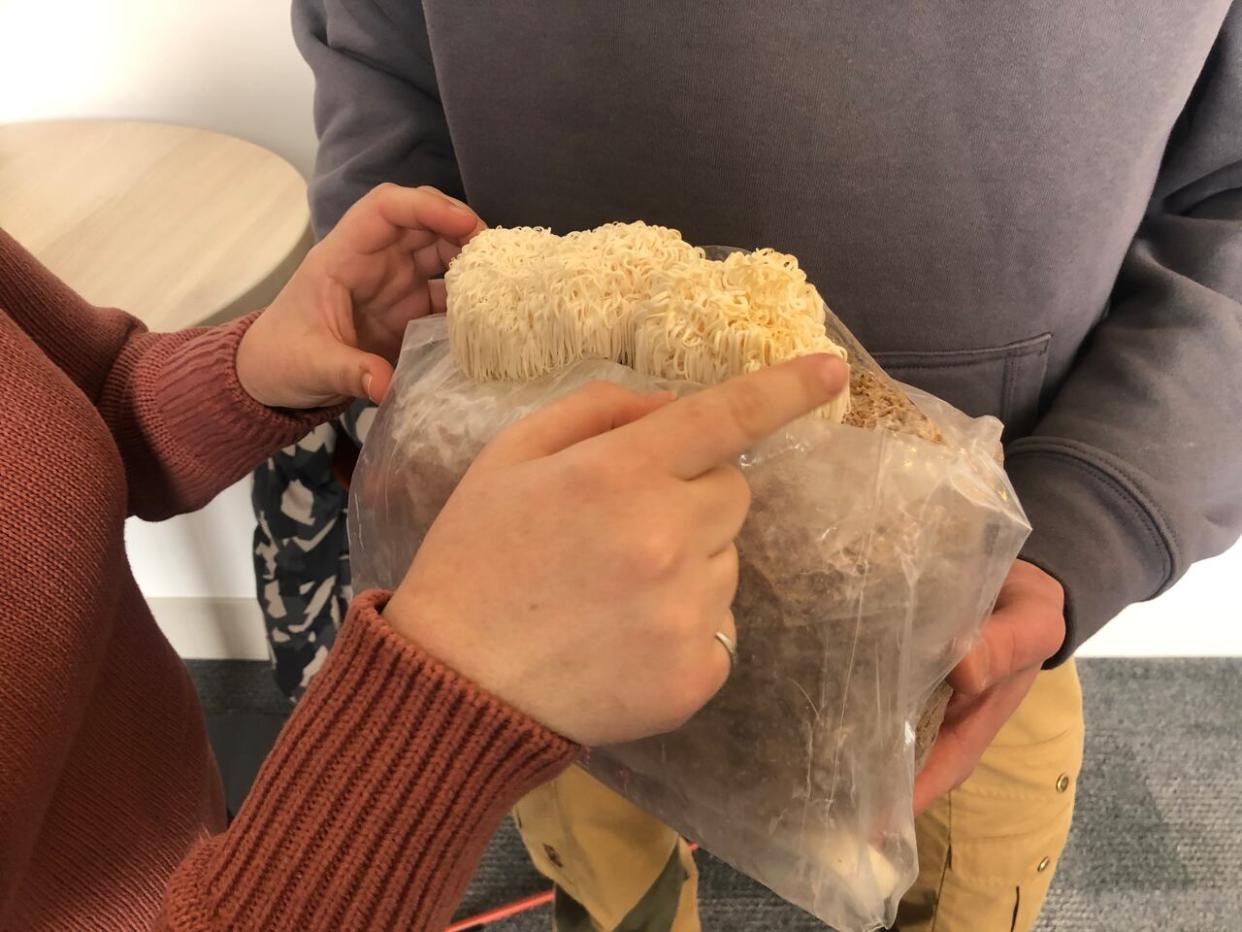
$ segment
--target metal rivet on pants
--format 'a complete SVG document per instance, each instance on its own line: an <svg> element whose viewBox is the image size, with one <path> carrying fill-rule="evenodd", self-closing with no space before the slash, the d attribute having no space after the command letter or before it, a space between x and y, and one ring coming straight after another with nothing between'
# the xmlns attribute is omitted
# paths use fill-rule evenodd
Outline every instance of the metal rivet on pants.
<svg viewBox="0 0 1242 932"><path fill-rule="evenodd" d="M1068 789L1070 782L1069 774L1063 774L1056 780L1056 791L1063 793Z"/></svg>
<svg viewBox="0 0 1242 932"><path fill-rule="evenodd" d="M558 868L563 869L564 865L557 851L551 846L547 844L544 844L544 850L546 855L551 863ZM1040 868L1042 871L1043 867Z"/></svg>
<svg viewBox="0 0 1242 932"><path fill-rule="evenodd" d="M1051 862L1049 857L1045 856L1041 860L1037 866L1037 871L1042 873L1047 870Z"/></svg>

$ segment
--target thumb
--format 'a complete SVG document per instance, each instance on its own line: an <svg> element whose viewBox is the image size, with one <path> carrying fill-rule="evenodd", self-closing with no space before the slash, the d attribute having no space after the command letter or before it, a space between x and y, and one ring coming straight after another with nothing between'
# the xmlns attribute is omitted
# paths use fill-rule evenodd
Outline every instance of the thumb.
<svg viewBox="0 0 1242 932"><path fill-rule="evenodd" d="M320 359L320 370L324 373L327 390L325 394L355 398L365 398L377 404L381 402L389 390L394 373L391 364L382 357L345 345L335 343L325 349Z"/></svg>
<svg viewBox="0 0 1242 932"><path fill-rule="evenodd" d="M949 675L948 681L955 691L971 695L978 695L1017 672L1039 667L1059 649L1064 639L1065 629L1064 620L1057 603L1037 594L1012 594L998 602L998 608L985 622L979 639L966 656Z"/></svg>
<svg viewBox="0 0 1242 932"><path fill-rule="evenodd" d="M552 455L578 443L642 418L673 400L673 393L641 394L612 383L598 381L524 418L499 435L478 459L486 459L492 465L515 463Z"/></svg>

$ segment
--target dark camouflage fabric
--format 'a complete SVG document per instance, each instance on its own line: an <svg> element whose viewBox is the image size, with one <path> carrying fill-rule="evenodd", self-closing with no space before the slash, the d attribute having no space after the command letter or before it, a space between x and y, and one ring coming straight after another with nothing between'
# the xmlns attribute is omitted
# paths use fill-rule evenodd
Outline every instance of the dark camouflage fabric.
<svg viewBox="0 0 1242 932"><path fill-rule="evenodd" d="M348 493L333 473L333 456L343 436L360 447L374 417L375 407L361 401L336 421L323 425L297 443L281 451L255 472L251 498L257 521L253 548L258 599L264 615L274 673L278 688L292 700L298 698L329 652L352 597L346 517Z"/></svg>

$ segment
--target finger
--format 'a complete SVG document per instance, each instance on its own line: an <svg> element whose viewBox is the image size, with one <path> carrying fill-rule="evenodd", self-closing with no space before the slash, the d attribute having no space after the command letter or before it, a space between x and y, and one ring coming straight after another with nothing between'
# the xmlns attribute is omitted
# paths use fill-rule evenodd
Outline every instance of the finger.
<svg viewBox="0 0 1242 932"><path fill-rule="evenodd" d="M735 619L730 609L721 614L711 637L710 655L707 659L707 668L710 674L708 681L708 693L704 699L704 703L717 693L727 682L736 663L736 659L731 659L729 651L719 638L715 636L717 632L727 638L736 650L737 634Z"/></svg>
<svg viewBox="0 0 1242 932"><path fill-rule="evenodd" d="M425 290L415 290L395 300L393 304L381 312L369 315L364 330L365 338L357 343L395 362L400 350L407 325L412 321L425 317L434 311L432 296Z"/></svg>
<svg viewBox="0 0 1242 932"><path fill-rule="evenodd" d="M386 394L392 379L393 371L391 364L380 356L332 341L310 351L310 356L314 361L315 378L318 383L312 391L327 397L365 398L375 403L381 402Z"/></svg>
<svg viewBox="0 0 1242 932"><path fill-rule="evenodd" d="M1046 600L1059 611L1064 611L1064 590L1056 579L1036 566L1023 560L1016 560L1006 578L998 595L994 611L1002 609L1010 602L1028 600Z"/></svg>
<svg viewBox="0 0 1242 932"><path fill-rule="evenodd" d="M492 464L521 462L557 453L583 441L631 423L668 404L673 398L667 393L641 395L616 384L600 382L589 385L528 416L502 433L480 456L479 460Z"/></svg>
<svg viewBox="0 0 1242 932"><path fill-rule="evenodd" d="M460 248L442 239L438 239L410 253L420 278L425 280L440 278L445 274L453 258L460 252Z"/></svg>
<svg viewBox="0 0 1242 932"><path fill-rule="evenodd" d="M408 229L401 238L398 248L410 254L433 247L439 254L439 262L445 269L460 252L462 247L488 227L479 219L474 228L464 236L456 237L444 237L431 235L425 229Z"/></svg>
<svg viewBox="0 0 1242 932"><path fill-rule="evenodd" d="M971 695L978 695L1018 671L1039 667L1060 648L1065 636L1064 616L1058 608L1041 593L1026 592L1018 595L1011 594L1002 606L985 621L979 639L946 679L955 691Z"/></svg>
<svg viewBox="0 0 1242 932"><path fill-rule="evenodd" d="M920 814L936 800L962 784L974 772L986 750L1028 693L1038 671L1031 670L1002 684L976 700L951 721L946 718L926 764L915 780L913 805L915 814Z"/></svg>
<svg viewBox="0 0 1242 932"><path fill-rule="evenodd" d="M443 237L463 243L482 223L475 213L463 204L430 187L407 188L385 183L374 189L349 209L333 232L351 250L364 253L373 253L401 241L419 248Z"/></svg>
<svg viewBox="0 0 1242 932"><path fill-rule="evenodd" d="M394 374L392 367L384 359L377 357L371 359L378 359L379 364L369 368L367 374L363 377L362 384L364 394L358 397L363 397L377 405L384 401L389 391Z"/></svg>
<svg viewBox="0 0 1242 932"><path fill-rule="evenodd" d="M446 284L442 278L436 278L427 281L427 289L431 313L445 313L447 309Z"/></svg>
<svg viewBox="0 0 1242 932"><path fill-rule="evenodd" d="M732 621L731 608L737 592L739 577L739 555L735 545L730 545L709 557L706 576L710 592L706 601L709 611L713 613L729 613Z"/></svg>
<svg viewBox="0 0 1242 932"><path fill-rule="evenodd" d="M913 788L912 808L915 817L922 815L933 803L962 784L970 772L956 752L956 742L942 734L933 747L922 770L916 775Z"/></svg>
<svg viewBox="0 0 1242 932"><path fill-rule="evenodd" d="M751 503L749 486L740 469L734 464L725 464L711 470L686 484L686 491L695 515L695 521L704 553L714 554L732 545L743 525Z"/></svg>
<svg viewBox="0 0 1242 932"><path fill-rule="evenodd" d="M368 313L374 315L408 297L426 300L426 277L421 274L413 262L402 256L398 261L388 264L378 288L372 291L361 301L355 300L355 304L366 308ZM360 295L354 294L356 300Z"/></svg>
<svg viewBox="0 0 1242 932"><path fill-rule="evenodd" d="M354 338L341 340L377 353L395 362L407 325L412 321L426 316L435 311L435 290L430 283L411 283L403 292L389 287L368 307L354 312L357 318Z"/></svg>
<svg viewBox="0 0 1242 932"><path fill-rule="evenodd" d="M735 634L735 627L730 612L715 620L710 632L691 642L682 641L675 653L677 658L665 667L677 671L672 677L677 693L676 699L671 705L678 711L670 713L662 726L662 731L672 731L682 726L717 694L727 682L733 669L729 652L715 635L718 630L731 640Z"/></svg>
<svg viewBox="0 0 1242 932"><path fill-rule="evenodd" d="M385 187L379 193L377 203L379 214L392 226L405 230L425 230L437 236L428 240L446 239L460 246L483 227L481 219L467 204L430 186L407 188L393 185Z"/></svg>
<svg viewBox="0 0 1242 932"><path fill-rule="evenodd" d="M691 479L737 457L779 427L830 402L846 385L847 369L840 359L822 353L795 359L704 390L616 432L614 443L649 454L661 467L682 478Z"/></svg>

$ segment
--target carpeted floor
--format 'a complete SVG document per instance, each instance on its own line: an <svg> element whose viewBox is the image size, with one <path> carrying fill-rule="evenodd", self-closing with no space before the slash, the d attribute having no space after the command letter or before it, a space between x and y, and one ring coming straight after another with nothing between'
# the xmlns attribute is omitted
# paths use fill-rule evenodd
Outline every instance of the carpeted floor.
<svg viewBox="0 0 1242 932"><path fill-rule="evenodd" d="M1040 932L1202 932L1242 929L1242 659L1166 660L1080 660L1087 710L1087 747L1074 829L1039 926ZM236 808L286 712L263 663L193 662L232 807ZM823 926L709 856L700 855L702 922L709 932L820 930ZM466 917L547 887L528 865L515 831L507 824L492 842L460 912ZM490 927L493 932L545 932L550 926L547 908Z"/></svg>

